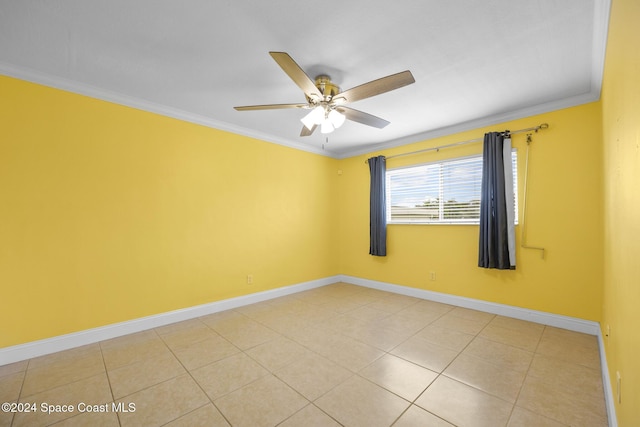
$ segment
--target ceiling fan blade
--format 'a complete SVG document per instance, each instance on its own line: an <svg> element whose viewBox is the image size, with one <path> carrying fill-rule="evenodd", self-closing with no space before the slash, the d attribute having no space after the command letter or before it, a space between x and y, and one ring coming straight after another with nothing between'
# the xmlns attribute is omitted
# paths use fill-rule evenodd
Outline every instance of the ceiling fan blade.
<svg viewBox="0 0 640 427"><path fill-rule="evenodd" d="M339 100L343 99L342 102L347 102L351 103L360 100L371 97L406 86L415 82L414 77L409 70L391 75L375 80L369 82L347 90L336 95L334 99Z"/></svg>
<svg viewBox="0 0 640 427"><path fill-rule="evenodd" d="M364 112L347 107L340 107L335 109L343 114L347 119L363 124L381 129L387 126L390 122L380 118Z"/></svg>
<svg viewBox="0 0 640 427"><path fill-rule="evenodd" d="M285 52L269 52L272 57L285 72L303 91L307 97L321 99L324 98L315 84L296 62Z"/></svg>
<svg viewBox="0 0 640 427"><path fill-rule="evenodd" d="M308 136L312 135L315 130L317 127L317 125L313 125L313 126L310 130L305 126L303 126L300 135L301 137Z"/></svg>
<svg viewBox="0 0 640 427"><path fill-rule="evenodd" d="M233 108L239 111L262 110L278 109L299 108L307 108L309 104L270 104L266 105L241 106L239 106Z"/></svg>

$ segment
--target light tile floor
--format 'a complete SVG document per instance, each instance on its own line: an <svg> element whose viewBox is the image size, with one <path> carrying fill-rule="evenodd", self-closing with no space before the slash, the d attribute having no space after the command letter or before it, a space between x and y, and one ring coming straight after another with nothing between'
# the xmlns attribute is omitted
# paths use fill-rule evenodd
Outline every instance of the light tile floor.
<svg viewBox="0 0 640 427"><path fill-rule="evenodd" d="M0 413L0 426L251 426L403 426L503 426L516 427L607 426L597 340L591 336L481 312L342 283L336 284L111 340L0 367L0 401L36 405L34 413ZM52 405L74 405L74 412L65 412ZM52 413L43 412L42 403L52 406Z"/></svg>

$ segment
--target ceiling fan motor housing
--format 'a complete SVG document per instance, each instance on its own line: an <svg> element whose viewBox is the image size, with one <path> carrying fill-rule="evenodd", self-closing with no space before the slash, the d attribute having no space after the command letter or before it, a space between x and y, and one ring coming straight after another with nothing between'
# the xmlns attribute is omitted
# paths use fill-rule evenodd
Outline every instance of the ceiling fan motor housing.
<svg viewBox="0 0 640 427"><path fill-rule="evenodd" d="M323 95L325 99L325 101L329 101L332 97L340 93L340 88L335 84L331 81L330 76L326 75L320 75L315 78L315 85L318 89Z"/></svg>

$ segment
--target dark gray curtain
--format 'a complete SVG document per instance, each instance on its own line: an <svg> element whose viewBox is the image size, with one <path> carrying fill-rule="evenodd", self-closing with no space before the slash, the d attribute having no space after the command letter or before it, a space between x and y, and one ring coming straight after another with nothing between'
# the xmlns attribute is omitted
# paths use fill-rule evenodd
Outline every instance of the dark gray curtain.
<svg viewBox="0 0 640 427"><path fill-rule="evenodd" d="M515 257L510 256L510 221L508 209L513 210L513 206L508 206L507 200L513 200L506 195L506 191L513 191L512 183L506 183L505 176L505 167L511 169L510 140L507 136L509 150L505 150L505 134L497 132L486 133L484 138L483 159L483 172L481 188L479 255L478 266L483 268L506 269L515 269Z"/></svg>
<svg viewBox="0 0 640 427"><path fill-rule="evenodd" d="M385 187L386 177L386 160L384 156L379 156L368 159L371 180L370 183L370 247L369 254L376 256L386 256L386 191Z"/></svg>

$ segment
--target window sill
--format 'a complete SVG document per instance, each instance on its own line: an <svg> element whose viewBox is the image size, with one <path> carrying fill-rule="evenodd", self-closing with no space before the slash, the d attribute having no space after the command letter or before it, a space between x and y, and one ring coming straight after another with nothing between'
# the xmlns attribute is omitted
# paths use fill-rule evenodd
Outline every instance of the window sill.
<svg viewBox="0 0 640 427"><path fill-rule="evenodd" d="M479 226L479 223L461 222L424 222L402 221L394 221L392 222L387 222L387 225L424 225L428 226L439 225L458 225L475 226Z"/></svg>
<svg viewBox="0 0 640 427"><path fill-rule="evenodd" d="M395 221L391 222L387 222L387 225L422 225L427 226L448 225L474 226L479 226L479 223L461 222L423 222L401 221ZM515 225L516 226L520 225L517 222Z"/></svg>

